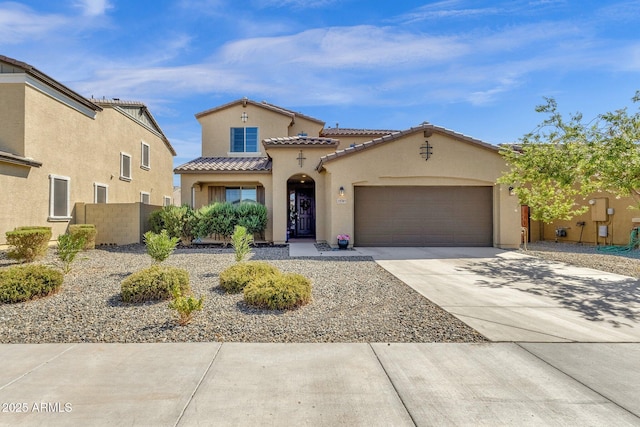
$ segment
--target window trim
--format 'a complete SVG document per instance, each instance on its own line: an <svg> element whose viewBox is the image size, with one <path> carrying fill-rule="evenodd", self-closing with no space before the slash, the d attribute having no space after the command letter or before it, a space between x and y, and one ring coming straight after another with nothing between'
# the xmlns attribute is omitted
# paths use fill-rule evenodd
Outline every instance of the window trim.
<svg viewBox="0 0 640 427"><path fill-rule="evenodd" d="M150 170L150 145L146 143L143 141L141 141L141 161L140 168L146 170ZM145 146L147 149L147 164L144 164L144 160L145 156L144 154L145 150Z"/></svg>
<svg viewBox="0 0 640 427"><path fill-rule="evenodd" d="M72 219L70 212L70 191L71 189L70 184L71 178L67 176L63 176L54 174L49 174L49 179L50 183L49 188L49 212L48 221L68 221ZM57 180L66 181L66 215L62 216L55 216L55 181Z"/></svg>
<svg viewBox="0 0 640 427"><path fill-rule="evenodd" d="M101 183L97 182L94 182L94 203L96 204L100 203L98 201L98 187L102 187L105 188L105 202L103 203L107 204L108 202L108 194L109 186L106 184Z"/></svg>
<svg viewBox="0 0 640 427"><path fill-rule="evenodd" d="M230 127L229 153L231 155L246 154L251 155L255 155L260 153L260 147L259 140L260 142L259 131L259 126L246 126L242 127L238 126L239 127ZM243 129L243 151L233 151L233 143L234 129ZM256 151L247 151L247 129L256 129Z"/></svg>
<svg viewBox="0 0 640 427"><path fill-rule="evenodd" d="M165 196L167 195L163 196L163 206L170 206L172 202L172 198L169 196Z"/></svg>
<svg viewBox="0 0 640 427"><path fill-rule="evenodd" d="M145 204L151 205L151 196L149 192L141 191L140 192L140 203ZM143 200L143 198L145 195L148 196L149 202L147 203L146 204Z"/></svg>
<svg viewBox="0 0 640 427"><path fill-rule="evenodd" d="M132 180L131 172L132 172L131 168L131 164L132 156L129 154L124 152L120 152L120 180L126 181L128 182ZM129 176L126 176L123 174L124 170L124 160L125 156L129 158Z"/></svg>

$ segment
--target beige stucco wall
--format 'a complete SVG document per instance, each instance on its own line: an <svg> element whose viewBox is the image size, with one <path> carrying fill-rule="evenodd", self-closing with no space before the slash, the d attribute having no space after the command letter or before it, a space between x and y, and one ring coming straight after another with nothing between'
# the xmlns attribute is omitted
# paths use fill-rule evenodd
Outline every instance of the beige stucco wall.
<svg viewBox="0 0 640 427"><path fill-rule="evenodd" d="M24 155L43 163L41 168L12 168L12 170L28 170L28 176L18 176L14 173L3 173L9 168L5 165L0 171L0 187L2 191L2 215L0 219L0 244L5 243L5 232L24 225L44 225L53 227L53 239L65 232L71 221L49 221L49 198L50 174L57 175L70 178L70 206L77 202L94 203L94 183L106 184L108 188L108 203L125 203L140 202L140 191L149 192L151 205L163 205L163 196L172 196L173 188L172 155L161 137L141 126L131 119L112 108L106 108L91 118L29 86L21 85L24 89L24 103L14 85L0 84L0 99L16 108L24 105L20 112L24 121ZM120 151L131 155L131 172L132 178L130 182L120 180ZM150 145L150 170L141 169L141 141ZM12 97L7 101L4 96Z"/></svg>
<svg viewBox="0 0 640 427"><path fill-rule="evenodd" d="M516 197L509 195L505 187L494 184L505 168L505 164L498 152L472 143L460 141L444 134L435 133L428 139L433 148L433 156L426 162L420 155L420 146L426 141L422 131L418 131L393 141L381 144L325 164L325 200L327 204L326 216L332 218L323 235L317 237L334 244L336 234L347 233L353 236L353 241L357 246L357 236L354 236L354 187L382 185L387 186L494 186L494 246L504 248L518 247L520 242L520 207ZM346 204L338 204L337 199L341 185L346 189Z"/></svg>
<svg viewBox="0 0 640 427"><path fill-rule="evenodd" d="M589 206L589 210L585 214L577 216L570 220L556 220L549 224L545 224L539 221L532 221L531 225L533 229L531 235L531 241L544 240L556 241L555 229L561 227L566 229L567 237L556 238L560 242L581 242L587 244L593 244L597 242L601 245L625 245L629 243L629 237L632 229L640 224L631 220L635 218L640 218L640 210L632 207L634 203L633 198L617 198L613 195L604 192L594 194L584 199L580 198L575 201L580 204ZM614 209L613 215L605 215L606 221L594 221L592 214L596 207L588 204L589 199L595 200L598 204L602 203L606 212L606 207ZM596 236L600 225L606 225L608 229L607 238ZM582 221L586 222L581 236L581 227L576 224Z"/></svg>
<svg viewBox="0 0 640 427"><path fill-rule="evenodd" d="M315 194L316 240L321 241L325 239L326 231L327 209L324 195L326 191L325 177L315 170L321 157L334 151L333 149L323 148L288 147L269 148L268 153L273 162L272 178L273 182L273 229L274 243L284 243L286 240L288 212L288 205L287 180L296 175L303 174L315 181ZM301 167L298 158L301 148L305 159Z"/></svg>

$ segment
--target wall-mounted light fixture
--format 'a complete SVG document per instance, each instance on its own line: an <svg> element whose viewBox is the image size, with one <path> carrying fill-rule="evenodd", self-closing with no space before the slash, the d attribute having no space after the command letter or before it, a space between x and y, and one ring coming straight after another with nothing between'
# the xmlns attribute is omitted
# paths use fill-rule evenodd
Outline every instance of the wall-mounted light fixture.
<svg viewBox="0 0 640 427"><path fill-rule="evenodd" d="M591 205L595 205L596 203L597 202L593 199L591 199L587 202Z"/></svg>
<svg viewBox="0 0 640 427"><path fill-rule="evenodd" d="M514 190L514 186L510 186L509 185L508 190L510 196L514 196L515 194Z"/></svg>
<svg viewBox="0 0 640 427"><path fill-rule="evenodd" d="M339 190L339 194L342 198L345 194L345 190L343 186L340 186Z"/></svg>

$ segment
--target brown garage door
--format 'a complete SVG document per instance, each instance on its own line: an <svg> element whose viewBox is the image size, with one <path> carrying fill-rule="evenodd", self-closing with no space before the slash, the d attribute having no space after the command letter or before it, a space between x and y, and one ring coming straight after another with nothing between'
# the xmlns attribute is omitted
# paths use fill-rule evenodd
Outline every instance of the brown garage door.
<svg viewBox="0 0 640 427"><path fill-rule="evenodd" d="M355 187L355 228L354 245L359 246L492 246L493 225L492 194L492 187L381 187Z"/></svg>

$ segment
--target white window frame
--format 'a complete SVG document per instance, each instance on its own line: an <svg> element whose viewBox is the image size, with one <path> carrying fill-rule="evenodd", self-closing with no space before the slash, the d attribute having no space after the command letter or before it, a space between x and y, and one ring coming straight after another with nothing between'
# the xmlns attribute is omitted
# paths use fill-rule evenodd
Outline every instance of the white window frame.
<svg viewBox="0 0 640 427"><path fill-rule="evenodd" d="M172 198L169 196L163 196L163 206L170 206L172 201Z"/></svg>
<svg viewBox="0 0 640 427"><path fill-rule="evenodd" d="M49 193L49 214L48 221L67 221L72 219L70 213L70 189L71 191L70 183L71 179L70 177L52 174L50 174L49 177L50 184ZM55 181L57 180L66 181L67 185L66 192L66 215L60 216L55 216Z"/></svg>
<svg viewBox="0 0 640 427"><path fill-rule="evenodd" d="M150 193L148 192L141 191L140 194L140 202L143 204L151 204L151 200ZM144 196L147 196L148 198L148 203L145 203L144 200Z"/></svg>
<svg viewBox="0 0 640 427"><path fill-rule="evenodd" d="M131 174L132 170L131 165L132 156L129 154L124 152L120 152L120 179L126 181L131 181L132 179ZM126 176L123 174L124 170L124 159L126 156L129 160L129 176Z"/></svg>
<svg viewBox="0 0 640 427"><path fill-rule="evenodd" d="M98 187L102 187L105 188L105 204L108 203L108 187L110 187L106 184L101 183L97 182L94 182L94 203L98 204Z"/></svg>
<svg viewBox="0 0 640 427"><path fill-rule="evenodd" d="M144 142L141 142L141 163L140 167L145 170L150 170L150 145ZM147 164L144 163L145 153L145 146L147 150Z"/></svg>

